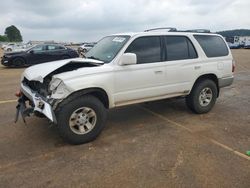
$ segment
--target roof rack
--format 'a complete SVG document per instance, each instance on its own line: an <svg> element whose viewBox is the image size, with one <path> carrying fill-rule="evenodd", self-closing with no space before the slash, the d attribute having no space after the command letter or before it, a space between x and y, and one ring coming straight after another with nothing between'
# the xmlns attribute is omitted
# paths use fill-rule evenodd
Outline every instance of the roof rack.
<svg viewBox="0 0 250 188"><path fill-rule="evenodd" d="M177 31L177 29L172 27L163 27L159 28L154 28L143 31L146 32L159 30L164 30L168 29L169 31L167 32L172 32Z"/></svg>
<svg viewBox="0 0 250 188"><path fill-rule="evenodd" d="M176 32L188 32L201 33L211 33L211 31L207 29L194 29L190 30L181 30Z"/></svg>
<svg viewBox="0 0 250 188"><path fill-rule="evenodd" d="M164 30L168 29L168 32L186 32L201 33L211 33L211 31L207 29L200 29L184 30L177 30L176 28L170 27L163 27L159 28L154 28L143 31L146 32L160 30Z"/></svg>

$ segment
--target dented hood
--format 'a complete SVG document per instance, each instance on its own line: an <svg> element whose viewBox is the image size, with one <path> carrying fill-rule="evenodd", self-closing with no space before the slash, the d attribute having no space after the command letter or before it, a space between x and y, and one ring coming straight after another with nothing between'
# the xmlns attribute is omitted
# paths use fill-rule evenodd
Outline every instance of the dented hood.
<svg viewBox="0 0 250 188"><path fill-rule="evenodd" d="M26 69L23 74L22 78L25 77L29 80L33 80L41 82L43 82L43 80L47 75L63 66L72 62L86 63L95 64L100 64L100 65L104 64L104 62L92 59L78 58L74 58L72 59L68 59L56 61L45 63L40 64L32 66Z"/></svg>

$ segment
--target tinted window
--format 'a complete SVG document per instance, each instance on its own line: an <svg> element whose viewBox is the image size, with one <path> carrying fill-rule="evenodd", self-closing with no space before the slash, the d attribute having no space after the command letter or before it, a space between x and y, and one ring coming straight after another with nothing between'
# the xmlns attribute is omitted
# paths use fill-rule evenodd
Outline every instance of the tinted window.
<svg viewBox="0 0 250 188"><path fill-rule="evenodd" d="M229 54L228 49L225 43L222 38L218 36L204 35L194 35L194 36L199 43L205 53L207 57L214 57L225 56Z"/></svg>
<svg viewBox="0 0 250 188"><path fill-rule="evenodd" d="M32 48L30 49L33 50L35 52L43 51L46 50L46 46L44 45L37 45Z"/></svg>
<svg viewBox="0 0 250 188"><path fill-rule="evenodd" d="M47 48L47 50L60 50L65 49L63 46L53 45L48 45Z"/></svg>
<svg viewBox="0 0 250 188"><path fill-rule="evenodd" d="M137 56L137 62L138 64L145 63L160 62L161 60L161 52L160 41L160 37L156 37L158 36L154 37L143 37L135 39L130 45L127 49L125 53L135 53Z"/></svg>
<svg viewBox="0 0 250 188"><path fill-rule="evenodd" d="M56 46L52 45L48 45L47 48L49 50L56 50L57 49Z"/></svg>
<svg viewBox="0 0 250 188"><path fill-rule="evenodd" d="M167 36L166 38L165 36L166 47L167 53L166 51L168 61L174 60L178 60L189 59L197 58L197 54L192 43L191 43L189 39L183 36Z"/></svg>

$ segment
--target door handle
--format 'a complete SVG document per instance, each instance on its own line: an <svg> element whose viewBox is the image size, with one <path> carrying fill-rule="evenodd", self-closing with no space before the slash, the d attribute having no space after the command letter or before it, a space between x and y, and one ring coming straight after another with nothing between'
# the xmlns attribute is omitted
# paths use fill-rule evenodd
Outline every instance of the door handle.
<svg viewBox="0 0 250 188"><path fill-rule="evenodd" d="M160 70L156 71L155 72L154 70L155 74L160 74L164 72Z"/></svg>
<svg viewBox="0 0 250 188"><path fill-rule="evenodd" d="M196 70L201 68L201 66L195 66L194 69Z"/></svg>

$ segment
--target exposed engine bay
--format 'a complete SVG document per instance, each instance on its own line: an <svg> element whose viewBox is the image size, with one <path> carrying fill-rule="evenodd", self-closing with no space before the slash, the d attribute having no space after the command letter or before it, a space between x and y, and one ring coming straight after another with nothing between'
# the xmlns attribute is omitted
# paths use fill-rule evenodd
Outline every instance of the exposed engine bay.
<svg viewBox="0 0 250 188"><path fill-rule="evenodd" d="M21 88L22 96L21 94L18 101L16 117L15 121L17 121L20 113L25 123L25 117L31 115L29 114L34 114L38 116L45 116L49 118L52 122L56 123L56 119L54 113L56 106L60 103L62 99L53 98L50 96L59 96L52 93L59 89L60 91L60 97L65 95L66 97L69 93L65 88L61 81L56 83L56 87L52 87L53 83L53 76L63 73L77 70L83 68L87 68L99 66L103 65L103 63L96 63L92 61L89 62L85 60L87 62L81 61L76 61L72 60L69 62L65 62L62 66L54 67L54 70L48 74L45 75L42 82L39 80L30 80L24 76L21 84ZM32 69L30 73L33 73ZM58 87L62 85L62 88Z"/></svg>
<svg viewBox="0 0 250 188"><path fill-rule="evenodd" d="M32 81L34 80L29 81L25 76L22 82L28 86L33 90L38 92L38 93L44 97L50 96L52 91L49 90L49 85L51 81L53 76L58 74L76 70L80 68L89 67L94 67L102 65L103 64L97 64L90 62L86 62L72 61L55 70L49 74L44 78L42 83L39 81Z"/></svg>

